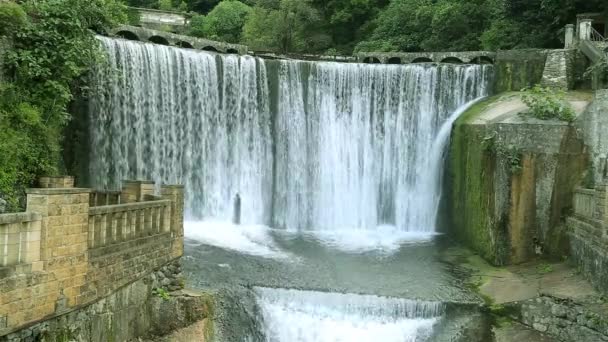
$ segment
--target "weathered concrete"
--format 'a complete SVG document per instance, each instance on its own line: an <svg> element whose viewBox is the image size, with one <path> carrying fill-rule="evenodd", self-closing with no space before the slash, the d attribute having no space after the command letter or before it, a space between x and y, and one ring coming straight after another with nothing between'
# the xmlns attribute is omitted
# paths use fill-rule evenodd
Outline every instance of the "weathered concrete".
<svg viewBox="0 0 608 342"><path fill-rule="evenodd" d="M190 19L190 15L186 13L171 11L167 11L152 9L132 7L128 9L135 11L139 14L139 23L142 27L152 29L164 31L168 29L172 31L178 31L185 26L189 24Z"/></svg>
<svg viewBox="0 0 608 342"><path fill-rule="evenodd" d="M585 144L589 147L590 161L591 161L590 168L589 184L586 185L593 188L597 184L603 183L608 178L608 167L606 163L608 155L608 126L608 97L608 89L595 91L592 102L588 108L579 119L576 124L584 139Z"/></svg>
<svg viewBox="0 0 608 342"><path fill-rule="evenodd" d="M155 43L193 49L219 52L224 53L231 53L246 54L248 50L246 46L237 44L232 44L188 36L178 35L173 33L132 26L123 25L115 28L110 31L110 35L128 39Z"/></svg>
<svg viewBox="0 0 608 342"><path fill-rule="evenodd" d="M465 52L428 52L406 53L395 52L389 53L363 52L355 54L358 62L369 63L398 64L421 63L425 62L444 63L461 63L484 64L493 64L496 57L496 53L487 51L469 51Z"/></svg>
<svg viewBox="0 0 608 342"><path fill-rule="evenodd" d="M567 262L549 263L537 261L515 266L501 267L491 266L478 256L465 249L459 248L450 248L443 255L444 260L466 270L470 274L469 283L471 287L477 288L479 293L485 298L490 310L498 317L495 332L497 341L514 341L513 336L522 336L521 341L563 341L592 342L608 340L608 305L597 291Z"/></svg>
<svg viewBox="0 0 608 342"><path fill-rule="evenodd" d="M451 232L493 264L501 265L525 262L538 254L558 258L567 253L567 237L563 223L563 212L571 206L572 191L580 180L587 164L584 145L573 126L556 120L545 121L519 116L528 109L521 101L518 93L499 96L474 106L457 121L452 138L450 165L452 228ZM571 98L571 103L579 115L588 104L585 96Z"/></svg>
<svg viewBox="0 0 608 342"><path fill-rule="evenodd" d="M496 79L495 89L496 93L511 91L519 91L524 88L533 86L540 83L542 78L548 53L548 50L534 49L528 49L524 50L506 50L497 52L495 64Z"/></svg>

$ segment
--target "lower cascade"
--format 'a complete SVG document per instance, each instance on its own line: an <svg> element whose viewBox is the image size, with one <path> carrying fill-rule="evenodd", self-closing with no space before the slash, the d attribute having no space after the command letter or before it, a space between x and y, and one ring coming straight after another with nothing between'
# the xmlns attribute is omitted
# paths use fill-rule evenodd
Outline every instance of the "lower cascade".
<svg viewBox="0 0 608 342"><path fill-rule="evenodd" d="M318 231L374 229L379 226L391 226L400 231L434 232L441 187L444 147L450 128L442 129L459 107L488 93L492 66L415 64L404 66L292 61L270 61L248 56L221 55L109 38L99 37L108 57L111 73L101 67L93 76L93 84L98 89L90 100L92 156L91 177L95 186L102 188L116 188L121 179L152 179L157 182L185 184L187 214L190 219L229 221L235 217L235 198L239 198L239 222L246 225L259 224L291 230L313 230Z"/></svg>
<svg viewBox="0 0 608 342"><path fill-rule="evenodd" d="M262 312L261 325L267 342L291 341L312 342L382 341L387 342L411 342L428 340L432 334L432 328L440 319L444 306L435 302L419 302L402 299L392 299L366 295L342 294L263 288L256 288L257 300Z"/></svg>

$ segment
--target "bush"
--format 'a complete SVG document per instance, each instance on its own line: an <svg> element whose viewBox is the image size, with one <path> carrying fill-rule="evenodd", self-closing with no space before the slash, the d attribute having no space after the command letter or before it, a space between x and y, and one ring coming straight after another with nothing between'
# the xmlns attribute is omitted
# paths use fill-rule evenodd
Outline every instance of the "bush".
<svg viewBox="0 0 608 342"><path fill-rule="evenodd" d="M111 27L118 21L126 21L125 6L118 0L24 0L21 6L12 3L0 3L0 13L7 13L26 13L29 20L18 20L6 34L11 42L11 47L5 54L6 84L0 84L0 196L8 202L10 212L23 209L24 189L31 186L40 175L58 173L62 163L60 154L64 128L71 118L68 107L75 94L82 94L86 87L86 74L93 65L103 62L103 55L91 29L102 32ZM0 15L0 22L5 23Z"/></svg>
<svg viewBox="0 0 608 342"><path fill-rule="evenodd" d="M0 22L3 25L0 25L0 36L6 35L12 32L25 25L27 21L27 16L25 12L21 6L13 2L0 2Z"/></svg>
<svg viewBox="0 0 608 342"><path fill-rule="evenodd" d="M545 120L553 119L555 118L563 121L572 122L575 118L575 114L573 109L565 98L565 92L543 87L537 85L533 87L523 90L522 101L528 106L530 110L527 114L538 119Z"/></svg>
<svg viewBox="0 0 608 342"><path fill-rule="evenodd" d="M190 33L195 36L232 43L240 43L242 31L248 16L251 11L251 7L239 1L233 0L224 0L217 5L207 16L196 16L192 18L190 25Z"/></svg>

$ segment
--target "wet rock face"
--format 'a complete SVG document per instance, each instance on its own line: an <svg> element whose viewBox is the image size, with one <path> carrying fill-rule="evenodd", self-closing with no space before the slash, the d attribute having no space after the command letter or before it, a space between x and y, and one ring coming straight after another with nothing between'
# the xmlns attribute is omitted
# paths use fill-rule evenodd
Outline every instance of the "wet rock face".
<svg viewBox="0 0 608 342"><path fill-rule="evenodd" d="M578 184L587 166L587 157L585 147L575 128L563 122L555 121L544 121L528 118L523 119L518 114L526 109L517 96L508 94L488 100L479 107L471 109L458 120L453 131L449 170L451 174L451 193L452 231L465 244L481 254L483 258L495 265L505 265L521 263L540 255L558 259L567 254L568 241L563 222L564 214L572 204L572 191Z"/></svg>

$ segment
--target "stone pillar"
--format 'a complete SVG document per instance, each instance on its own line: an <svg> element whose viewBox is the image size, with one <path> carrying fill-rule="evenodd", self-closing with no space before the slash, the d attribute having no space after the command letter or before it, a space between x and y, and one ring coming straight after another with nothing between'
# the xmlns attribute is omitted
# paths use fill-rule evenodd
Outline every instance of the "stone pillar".
<svg viewBox="0 0 608 342"><path fill-rule="evenodd" d="M124 180L122 184L121 203L129 203L140 202L144 201L144 197L147 195L153 195L155 185L153 181L128 180Z"/></svg>
<svg viewBox="0 0 608 342"><path fill-rule="evenodd" d="M163 199L172 200L171 209L171 231L174 237L172 256L175 258L183 256L184 216L184 187L180 185L164 185L161 189L161 195Z"/></svg>
<svg viewBox="0 0 608 342"><path fill-rule="evenodd" d="M574 44L574 25L572 24L567 24L565 28L565 49L568 49L573 48Z"/></svg>
<svg viewBox="0 0 608 342"><path fill-rule="evenodd" d="M40 178L39 181L40 188L74 188L74 177L70 176L46 176Z"/></svg>
<svg viewBox="0 0 608 342"><path fill-rule="evenodd" d="M589 40L591 39L592 25L592 19L581 19L579 23L578 34L578 38L580 41Z"/></svg>
<svg viewBox="0 0 608 342"><path fill-rule="evenodd" d="M90 189L70 188L48 188L44 189L27 189L27 211L39 213L41 217L41 227L40 258L43 263L44 270L52 274L52 280L46 284L45 291L55 298L48 301L51 305L43 310L46 314L61 313L71 308L87 302L88 297L82 293L86 290L85 280L88 269L88 231L89 199Z"/></svg>

